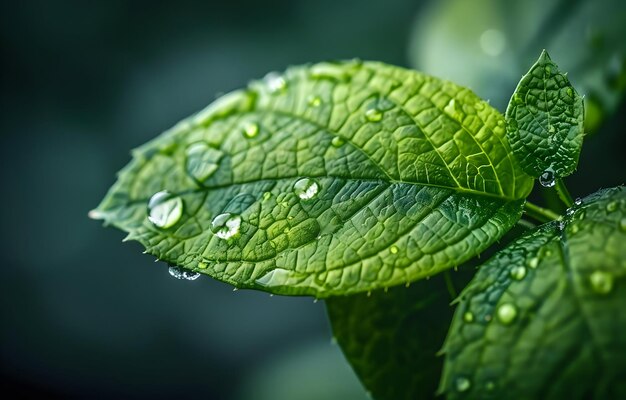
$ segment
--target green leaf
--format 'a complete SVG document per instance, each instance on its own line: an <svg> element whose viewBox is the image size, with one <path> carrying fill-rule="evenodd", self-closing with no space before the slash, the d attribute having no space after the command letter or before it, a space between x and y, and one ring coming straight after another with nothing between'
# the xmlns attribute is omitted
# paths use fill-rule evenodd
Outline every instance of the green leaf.
<svg viewBox="0 0 626 400"><path fill-rule="evenodd" d="M415 281L464 262L493 243L516 222L533 182L517 165L505 138L504 117L465 88L412 71L379 63L357 61L292 67L284 75L272 74L216 101L203 111L133 152L133 160L120 174L118 180L92 216L129 232L129 238L140 240L148 252L169 263L202 273L239 287L254 288L282 294L304 294L322 297L365 291Z"/></svg>
<svg viewBox="0 0 626 400"><path fill-rule="evenodd" d="M444 341L452 316L450 300L442 274L428 281L417 282L408 288L401 286L384 291L327 299L326 304L334 336L348 360L366 388L376 400L429 399L435 396L443 365L443 358L437 355ZM457 287L464 287L475 270L468 268L453 273Z"/></svg>
<svg viewBox="0 0 626 400"><path fill-rule="evenodd" d="M548 399L623 398L626 394L626 314L623 309L626 304L626 194L623 186L602 191L590 196L568 211L564 219L543 226L518 240L483 265L477 275L461 295L444 349L446 357L440 389L451 398L544 398Z"/></svg>
<svg viewBox="0 0 626 400"><path fill-rule="evenodd" d="M544 50L538 60L521 80L511 98L506 113L507 135L514 153L525 172L534 177L540 177L540 182L545 186L552 186L556 177L561 178L571 174L576 168L583 141L583 100Z"/></svg>

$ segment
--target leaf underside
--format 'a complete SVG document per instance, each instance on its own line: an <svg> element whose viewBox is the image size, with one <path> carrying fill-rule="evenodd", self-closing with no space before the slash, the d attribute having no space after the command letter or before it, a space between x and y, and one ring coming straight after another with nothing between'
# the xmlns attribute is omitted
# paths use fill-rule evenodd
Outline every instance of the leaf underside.
<svg viewBox="0 0 626 400"><path fill-rule="evenodd" d="M343 297L334 297L326 300L327 311L332 324L333 334L349 362L372 397L377 400L428 399L434 398L443 366L443 358L437 355L444 341L452 316L453 311L443 278L441 274L430 280L417 282L409 287L398 286L387 291L375 291L370 295L362 294ZM452 272L457 288L465 286L474 272L473 268L462 268L457 272Z"/></svg>
<svg viewBox="0 0 626 400"><path fill-rule="evenodd" d="M517 165L506 142L503 116L465 88L408 70L379 63L355 61L292 67L283 75L268 75L265 80L252 82L247 89L226 95L201 112L133 152L133 158L92 216L123 230L146 247L147 252L168 263L211 276L238 287L255 288L281 294L327 296L361 292L414 281L462 263L489 246L518 220L523 202L534 182ZM155 218L168 228L158 228L149 220L148 200L156 193L165 190L178 200ZM224 215L239 218L224 231L215 230Z"/></svg>
<svg viewBox="0 0 626 400"><path fill-rule="evenodd" d="M523 76L510 101L506 113L508 138L514 153L518 159L523 170L531 176L540 177L546 170L558 177L564 177L571 174L576 168L583 141L583 100L570 83L566 76L559 71L557 66L544 50L539 59L525 76Z"/></svg>
<svg viewBox="0 0 626 400"><path fill-rule="evenodd" d="M483 265L474 279L462 293L444 349L446 358L440 389L450 398L544 398L548 399L619 398L626 396L626 317L626 245L626 191L622 187L602 191L590 196L568 211L561 227L558 222L548 224L521 238Z"/></svg>

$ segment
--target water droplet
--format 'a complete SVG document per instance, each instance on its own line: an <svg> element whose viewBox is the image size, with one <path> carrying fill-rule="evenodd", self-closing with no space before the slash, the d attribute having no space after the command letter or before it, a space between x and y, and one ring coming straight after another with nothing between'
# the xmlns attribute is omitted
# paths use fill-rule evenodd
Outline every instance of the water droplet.
<svg viewBox="0 0 626 400"><path fill-rule="evenodd" d="M287 86L285 79L279 74L275 72L271 72L265 76L265 81L271 93L276 93L284 90Z"/></svg>
<svg viewBox="0 0 626 400"><path fill-rule="evenodd" d="M183 208L183 202L181 198L172 194L167 191L159 191L150 198L148 205L148 219L157 227L166 229L176 224L181 219Z"/></svg>
<svg viewBox="0 0 626 400"><path fill-rule="evenodd" d="M308 200L316 196L319 190L319 185L315 180L308 178L302 178L295 182L293 187L296 194L300 199L304 200Z"/></svg>
<svg viewBox="0 0 626 400"><path fill-rule="evenodd" d="M200 269L205 269L207 268L207 264L204 262L198 262L197 267Z"/></svg>
<svg viewBox="0 0 626 400"><path fill-rule="evenodd" d="M186 280L196 280L200 275L200 273L195 272L186 270L178 267L176 266L169 266L169 274L173 277L177 279Z"/></svg>
<svg viewBox="0 0 626 400"><path fill-rule="evenodd" d="M267 201L268 200L272 197L272 193L268 191L267 191L263 193L263 200Z"/></svg>
<svg viewBox="0 0 626 400"><path fill-rule="evenodd" d="M344 143L345 145L345 141L342 137L336 136L332 139L331 143L333 147L341 147Z"/></svg>
<svg viewBox="0 0 626 400"><path fill-rule="evenodd" d="M573 98L574 96L574 94L572 88L569 88L569 86L566 90L568 96Z"/></svg>
<svg viewBox="0 0 626 400"><path fill-rule="evenodd" d="M464 392L470 389L471 385L471 384L470 380L466 377L464 377L460 376L462 377L457 377L455 381L455 387L458 392Z"/></svg>
<svg viewBox="0 0 626 400"><path fill-rule="evenodd" d="M549 169L547 169L540 175L539 180L540 184L545 187L553 187L555 184L555 180L556 178L553 170Z"/></svg>
<svg viewBox="0 0 626 400"><path fill-rule="evenodd" d="M512 323L516 319L517 315L517 308L512 304L508 303L504 303L498 307L497 314L498 320L503 324L507 325Z"/></svg>
<svg viewBox="0 0 626 400"><path fill-rule="evenodd" d="M241 217L237 215L230 213L225 213L217 215L212 221L211 230L217 237L223 239L228 239L234 236L239 233L241 222Z"/></svg>
<svg viewBox="0 0 626 400"><path fill-rule="evenodd" d="M186 169L188 173L198 181L203 182L215 173L219 167L219 163L224 154L221 151L210 146L203 142L198 142L190 145L186 151Z"/></svg>
<svg viewBox="0 0 626 400"><path fill-rule="evenodd" d="M396 246L394 245L390 247L390 252L393 254L397 254L399 250L400 249Z"/></svg>
<svg viewBox="0 0 626 400"><path fill-rule="evenodd" d="M366 110L365 115L366 120L372 122L376 122L381 121L383 116L383 112L377 108L373 107Z"/></svg>
<svg viewBox="0 0 626 400"><path fill-rule="evenodd" d="M474 314L470 311L466 311L463 315L463 320L468 323L470 323L474 321Z"/></svg>
<svg viewBox="0 0 626 400"><path fill-rule="evenodd" d="M319 107L321 105L322 101L320 97L318 96L311 96L310 98L309 96L308 102L309 106L315 107Z"/></svg>
<svg viewBox="0 0 626 400"><path fill-rule="evenodd" d="M567 208L566 211L566 216L571 217L575 212L575 210L572 206L571 208Z"/></svg>
<svg viewBox="0 0 626 400"><path fill-rule="evenodd" d="M539 259L536 257L532 257L534 258L530 258L527 262L527 266L532 269L538 268L537 267L539 263Z"/></svg>
<svg viewBox="0 0 626 400"><path fill-rule="evenodd" d="M257 136L259 132L259 125L256 123L247 123L244 127L243 129L243 133L246 138L252 138Z"/></svg>
<svg viewBox="0 0 626 400"><path fill-rule="evenodd" d="M526 275L526 268L522 265L517 265L519 266L514 266L510 271L510 275L512 279L518 280L522 280Z"/></svg>
<svg viewBox="0 0 626 400"><path fill-rule="evenodd" d="M593 291L600 294L606 294L610 293L613 287L613 283L614 279L612 274L604 271L597 270L592 273L589 277L590 284Z"/></svg>
<svg viewBox="0 0 626 400"><path fill-rule="evenodd" d="M574 223L569 226L569 230L571 234L576 234L579 230L580 229L578 225Z"/></svg>
<svg viewBox="0 0 626 400"><path fill-rule="evenodd" d="M582 199L580 198L576 198L574 202L574 205L579 206L582 204Z"/></svg>
<svg viewBox="0 0 626 400"><path fill-rule="evenodd" d="M618 207L618 203L615 201L610 201L606 206L606 211L608 212L612 212L616 211Z"/></svg>

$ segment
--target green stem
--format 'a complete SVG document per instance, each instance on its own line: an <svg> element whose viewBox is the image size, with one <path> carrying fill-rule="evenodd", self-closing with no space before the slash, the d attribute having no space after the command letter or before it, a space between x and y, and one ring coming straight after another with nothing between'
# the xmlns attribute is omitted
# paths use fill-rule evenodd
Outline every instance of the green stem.
<svg viewBox="0 0 626 400"><path fill-rule="evenodd" d="M533 229L537 226L535 224L529 221L523 219L519 219L521 220L518 220L517 225L529 229Z"/></svg>
<svg viewBox="0 0 626 400"><path fill-rule="evenodd" d="M543 208L532 203L527 201L524 206L526 214L530 216L540 222L544 223L559 219L559 215L552 211L548 209Z"/></svg>
<svg viewBox="0 0 626 400"><path fill-rule="evenodd" d="M457 293L454 287L449 270L445 270L443 273L447 289L452 300L455 300L457 297Z"/></svg>
<svg viewBox="0 0 626 400"><path fill-rule="evenodd" d="M564 181L560 178L556 180L555 188L559 196L559 197L568 208L572 206L574 202L568 190L565 185Z"/></svg>

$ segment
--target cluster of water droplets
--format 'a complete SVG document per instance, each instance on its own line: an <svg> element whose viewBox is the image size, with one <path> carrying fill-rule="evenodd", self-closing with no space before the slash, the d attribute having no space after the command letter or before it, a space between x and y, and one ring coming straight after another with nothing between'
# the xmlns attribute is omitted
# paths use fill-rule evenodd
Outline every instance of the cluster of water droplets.
<svg viewBox="0 0 626 400"><path fill-rule="evenodd" d="M171 276L177 279L186 280L195 280L200 277L201 274L196 272L190 271L180 268L176 266L170 265L168 271Z"/></svg>

